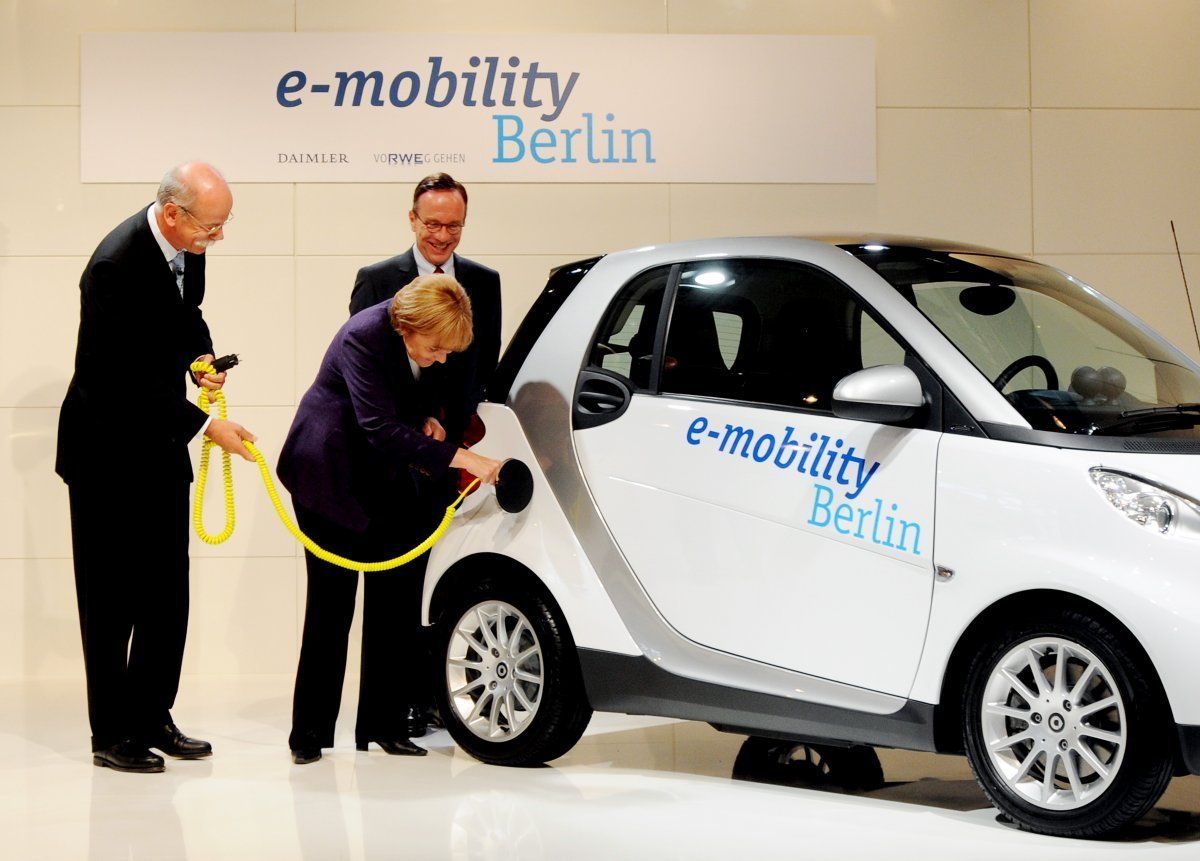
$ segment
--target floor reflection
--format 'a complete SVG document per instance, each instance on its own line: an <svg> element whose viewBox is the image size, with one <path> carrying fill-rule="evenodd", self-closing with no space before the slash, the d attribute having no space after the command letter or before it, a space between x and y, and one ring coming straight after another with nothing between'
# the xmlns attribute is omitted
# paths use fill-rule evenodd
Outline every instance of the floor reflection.
<svg viewBox="0 0 1200 861"><path fill-rule="evenodd" d="M188 680L189 701L181 705L190 727L213 741L217 753L210 761L168 762L164 775L126 775L94 768L86 746L83 688L75 679L37 688L0 688L0 829L5 836L4 857L33 861L64 858L295 861L390 858L609 861L614 858L756 859L842 857L1012 859L1184 859L1196 856L1200 839L1200 776L1175 779L1156 809L1119 841L1074 841L1031 835L999 822L962 757L889 750L847 750L792 745L718 732L705 724L598 714L577 747L547 767L526 769L485 766L459 749L444 731L421 739L430 756L417 758L355 752L349 726L319 763L294 767L285 745L291 677L266 680Z"/></svg>

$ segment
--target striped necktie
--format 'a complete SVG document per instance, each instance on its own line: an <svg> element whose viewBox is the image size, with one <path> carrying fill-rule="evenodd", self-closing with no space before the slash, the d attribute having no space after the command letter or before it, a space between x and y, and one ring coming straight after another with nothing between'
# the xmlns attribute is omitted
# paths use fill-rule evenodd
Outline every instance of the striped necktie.
<svg viewBox="0 0 1200 861"><path fill-rule="evenodd" d="M184 251L179 251L171 261L170 266L175 276L177 287L182 300L184 293L184 280L185 262Z"/></svg>

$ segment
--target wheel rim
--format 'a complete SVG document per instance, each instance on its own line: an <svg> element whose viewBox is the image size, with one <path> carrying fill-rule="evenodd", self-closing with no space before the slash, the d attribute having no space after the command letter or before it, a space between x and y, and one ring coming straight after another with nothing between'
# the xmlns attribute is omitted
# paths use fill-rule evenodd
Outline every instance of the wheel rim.
<svg viewBox="0 0 1200 861"><path fill-rule="evenodd" d="M1046 810L1073 810L1092 802L1112 785L1120 770L1127 743L1128 725L1123 700L1110 669L1086 648L1061 638L1043 637L1021 643L1009 651L992 670L984 691L981 713L982 739L993 767L1012 795Z"/></svg>
<svg viewBox="0 0 1200 861"><path fill-rule="evenodd" d="M543 654L539 640L525 615L508 603L497 601L479 603L466 611L456 623L447 651L446 676L450 702L462 724L479 738L495 742L505 742L519 736L530 724L537 713L544 687Z"/></svg>

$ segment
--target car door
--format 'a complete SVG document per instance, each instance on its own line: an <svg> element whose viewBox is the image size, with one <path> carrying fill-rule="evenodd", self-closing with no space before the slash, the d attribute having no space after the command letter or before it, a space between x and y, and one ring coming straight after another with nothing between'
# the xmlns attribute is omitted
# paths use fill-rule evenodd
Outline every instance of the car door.
<svg viewBox="0 0 1200 861"><path fill-rule="evenodd" d="M573 440L584 476L613 537L658 611L682 635L704 646L785 668L895 695L907 695L920 656L933 584L933 522L936 456L940 434L935 425L902 427L836 418L831 411L832 388L841 377L867 365L906 361L906 350L844 284L821 270L788 260L708 260L657 269L638 276L618 295L600 328L576 393Z"/></svg>

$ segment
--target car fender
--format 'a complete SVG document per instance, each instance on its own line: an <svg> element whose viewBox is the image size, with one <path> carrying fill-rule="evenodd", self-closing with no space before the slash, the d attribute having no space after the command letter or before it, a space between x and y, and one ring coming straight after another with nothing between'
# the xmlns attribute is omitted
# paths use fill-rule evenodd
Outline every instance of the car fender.
<svg viewBox="0 0 1200 861"><path fill-rule="evenodd" d="M422 605L422 624L432 624L430 610L435 592L447 573L486 559L485 554L498 554L524 567L544 585L562 610L577 646L631 655L641 654L580 546L512 410L503 405L483 403L478 410L487 430L485 436L471 451L500 460L516 457L530 468L534 488L530 504L522 511L510 514L498 505L493 487L481 488L468 496L443 540L432 549L426 572Z"/></svg>

